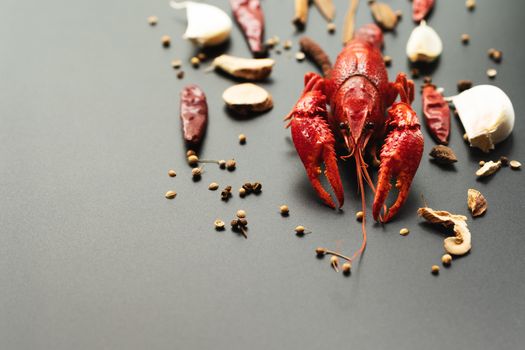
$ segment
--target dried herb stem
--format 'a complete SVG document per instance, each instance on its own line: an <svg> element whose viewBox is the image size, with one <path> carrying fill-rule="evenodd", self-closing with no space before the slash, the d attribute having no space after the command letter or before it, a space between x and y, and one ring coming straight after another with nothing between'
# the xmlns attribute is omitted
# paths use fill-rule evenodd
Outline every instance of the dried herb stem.
<svg viewBox="0 0 525 350"><path fill-rule="evenodd" d="M342 36L342 41L345 46L352 39L354 35L355 19L356 12L359 4L359 0L350 0L349 8L348 9L345 18Z"/></svg>

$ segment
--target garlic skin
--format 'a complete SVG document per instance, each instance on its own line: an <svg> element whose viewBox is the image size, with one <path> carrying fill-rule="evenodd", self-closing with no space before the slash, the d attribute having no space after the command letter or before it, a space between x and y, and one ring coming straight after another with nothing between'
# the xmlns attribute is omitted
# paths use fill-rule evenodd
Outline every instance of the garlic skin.
<svg viewBox="0 0 525 350"><path fill-rule="evenodd" d="M452 98L454 105L468 137L471 146L476 147L487 153L494 148L496 144L506 139L511 133L514 127L515 115L512 103L507 95L498 87L491 85L480 85L469 89Z"/></svg>
<svg viewBox="0 0 525 350"><path fill-rule="evenodd" d="M186 9L188 25L182 38L188 39L203 47L210 46L215 46L221 44L229 39L232 28L232 22L230 17L222 10L216 6L190 1L185 1L181 2L171 1L170 6L174 9Z"/></svg>
<svg viewBox="0 0 525 350"><path fill-rule="evenodd" d="M407 55L411 62L432 62L438 58L441 54L443 49L443 44L438 34L432 27L428 26L424 20L413 30L407 42L406 51Z"/></svg>

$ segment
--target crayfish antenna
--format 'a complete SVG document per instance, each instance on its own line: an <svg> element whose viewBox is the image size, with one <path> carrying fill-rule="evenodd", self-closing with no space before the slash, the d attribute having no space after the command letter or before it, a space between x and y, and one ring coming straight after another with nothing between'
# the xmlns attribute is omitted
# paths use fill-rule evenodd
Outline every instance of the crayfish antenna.
<svg viewBox="0 0 525 350"><path fill-rule="evenodd" d="M365 192L363 178L369 177L369 175L364 175L365 171L367 174L366 168L362 168L364 163L360 149L357 149L354 157L355 159L357 176L358 180L358 189L361 195L361 200L363 216L362 223L362 243L360 247L351 257L352 261L363 253L366 248L367 243L366 220L366 205Z"/></svg>

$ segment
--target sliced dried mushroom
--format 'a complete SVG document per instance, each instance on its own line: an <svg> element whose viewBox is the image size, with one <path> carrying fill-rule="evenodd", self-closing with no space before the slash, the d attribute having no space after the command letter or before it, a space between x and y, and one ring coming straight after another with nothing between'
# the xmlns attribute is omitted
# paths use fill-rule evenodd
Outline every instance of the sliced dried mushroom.
<svg viewBox="0 0 525 350"><path fill-rule="evenodd" d="M225 90L222 96L228 108L240 114L245 115L251 113L263 112L273 108L273 101L271 95L264 89L252 83L244 83L242 84L235 85Z"/></svg>
<svg viewBox="0 0 525 350"><path fill-rule="evenodd" d="M421 216L431 223L440 224L448 228L452 227L456 237L449 237L444 240L444 247L446 252L453 255L463 255L470 251L471 247L471 235L466 224L467 216L452 214L446 211L437 211L427 207L418 208L418 215Z"/></svg>
<svg viewBox="0 0 525 350"><path fill-rule="evenodd" d="M487 209L487 202L483 195L478 190L472 189L468 189L468 207L471 212L473 217L475 217L483 215Z"/></svg>
<svg viewBox="0 0 525 350"><path fill-rule="evenodd" d="M244 58L227 55L222 55L214 59L212 66L221 70L235 77L247 80L262 80L267 78L272 73L272 68L275 63L274 59L264 58L258 59Z"/></svg>

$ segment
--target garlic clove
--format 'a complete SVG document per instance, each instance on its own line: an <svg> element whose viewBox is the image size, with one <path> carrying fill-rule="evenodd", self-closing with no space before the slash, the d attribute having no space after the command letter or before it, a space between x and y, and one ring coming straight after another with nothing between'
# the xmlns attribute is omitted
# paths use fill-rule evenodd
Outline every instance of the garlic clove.
<svg viewBox="0 0 525 350"><path fill-rule="evenodd" d="M443 44L438 34L432 27L428 26L424 20L412 31L412 32L408 40L406 50L407 55L411 62L431 62L438 58L441 54L443 49Z"/></svg>
<svg viewBox="0 0 525 350"><path fill-rule="evenodd" d="M213 46L218 45L229 39L232 28L232 22L230 17L222 10L216 6L190 1L185 1L181 2L171 1L170 6L175 9L186 9L188 25L183 37L192 41L201 46Z"/></svg>
<svg viewBox="0 0 525 350"><path fill-rule="evenodd" d="M457 221L455 223L454 230L457 236L453 237L447 237L444 241L444 248L447 253L454 255L463 255L469 252L471 248L471 234L468 229L465 221Z"/></svg>
<svg viewBox="0 0 525 350"><path fill-rule="evenodd" d="M512 103L509 98L502 90L495 86L489 85L480 85L469 89L452 98L454 105L465 130L471 146L476 147L487 153L494 148L496 144L506 139L512 132L514 125L515 115Z"/></svg>

